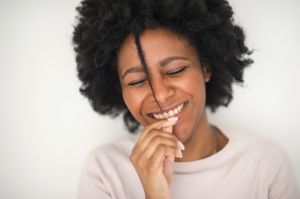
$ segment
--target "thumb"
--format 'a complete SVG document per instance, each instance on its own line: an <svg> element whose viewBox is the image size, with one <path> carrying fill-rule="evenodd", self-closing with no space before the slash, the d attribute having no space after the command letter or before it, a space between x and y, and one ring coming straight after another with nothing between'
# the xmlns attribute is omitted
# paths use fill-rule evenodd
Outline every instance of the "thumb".
<svg viewBox="0 0 300 199"><path fill-rule="evenodd" d="M164 167L163 165L163 171L168 183L168 185L170 185L172 180L173 172L173 167L172 169L173 160L172 162L169 158L165 158L163 163Z"/></svg>

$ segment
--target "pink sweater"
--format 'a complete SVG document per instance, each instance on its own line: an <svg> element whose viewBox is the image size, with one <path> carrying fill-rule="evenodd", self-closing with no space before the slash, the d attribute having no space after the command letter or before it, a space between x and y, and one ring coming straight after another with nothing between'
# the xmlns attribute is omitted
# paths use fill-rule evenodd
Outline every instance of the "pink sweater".
<svg viewBox="0 0 300 199"><path fill-rule="evenodd" d="M228 144L220 151L214 155L207 158L195 161L181 163L177 162L174 163L174 172L173 181L171 187L172 199L300 199L299 192L288 157L282 149L274 143L254 136L249 134L235 133L237 134L224 132L224 134L229 140ZM92 152L88 158L82 171L78 192L78 199L143 199L144 195L143 188L136 172L129 159L130 154L138 135L128 135L127 137L110 144L99 147Z"/></svg>

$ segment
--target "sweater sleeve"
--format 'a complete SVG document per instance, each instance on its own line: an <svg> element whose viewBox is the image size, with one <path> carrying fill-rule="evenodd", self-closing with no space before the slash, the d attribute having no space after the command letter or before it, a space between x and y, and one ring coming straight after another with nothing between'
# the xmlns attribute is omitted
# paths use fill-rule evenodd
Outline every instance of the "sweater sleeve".
<svg viewBox="0 0 300 199"><path fill-rule="evenodd" d="M285 156L282 163L277 172L275 177L270 186L269 191L269 198L272 199L299 199L300 197L299 191L297 185L297 184L291 163L287 155L285 155Z"/></svg>
<svg viewBox="0 0 300 199"><path fill-rule="evenodd" d="M105 177L99 168L96 157L92 154L91 154L85 163L81 172L78 189L77 192L77 199L110 199L112 198L108 188L105 184Z"/></svg>

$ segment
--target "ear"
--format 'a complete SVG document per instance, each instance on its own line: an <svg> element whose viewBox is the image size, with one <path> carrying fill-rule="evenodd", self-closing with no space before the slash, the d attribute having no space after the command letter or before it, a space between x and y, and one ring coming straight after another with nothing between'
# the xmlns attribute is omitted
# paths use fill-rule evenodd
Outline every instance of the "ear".
<svg viewBox="0 0 300 199"><path fill-rule="evenodd" d="M209 82L211 78L212 72L211 71L211 67L207 65L203 67L203 72L204 80L205 82Z"/></svg>

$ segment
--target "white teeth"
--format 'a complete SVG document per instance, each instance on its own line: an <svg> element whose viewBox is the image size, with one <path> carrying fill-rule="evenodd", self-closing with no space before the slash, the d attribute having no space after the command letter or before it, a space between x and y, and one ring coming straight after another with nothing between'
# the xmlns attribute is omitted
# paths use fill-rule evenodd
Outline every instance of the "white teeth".
<svg viewBox="0 0 300 199"><path fill-rule="evenodd" d="M171 117L174 116L174 111L172 110L171 109L168 113Z"/></svg>
<svg viewBox="0 0 300 199"><path fill-rule="evenodd" d="M168 116L168 113L164 112L163 115L165 118L168 118L169 114Z"/></svg>
<svg viewBox="0 0 300 199"><path fill-rule="evenodd" d="M161 114L153 114L154 118L159 119L163 119L167 118L172 117L177 114L181 112L183 108L184 104L183 103L181 104L177 107L172 110L171 110L167 112L165 112Z"/></svg>
<svg viewBox="0 0 300 199"><path fill-rule="evenodd" d="M176 109L175 107L174 112L176 114L179 112L177 107Z"/></svg>

